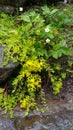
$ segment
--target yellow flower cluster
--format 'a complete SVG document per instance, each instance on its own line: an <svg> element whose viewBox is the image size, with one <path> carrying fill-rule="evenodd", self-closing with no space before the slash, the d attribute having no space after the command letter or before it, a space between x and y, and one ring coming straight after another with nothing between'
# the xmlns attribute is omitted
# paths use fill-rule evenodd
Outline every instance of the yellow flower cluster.
<svg viewBox="0 0 73 130"><path fill-rule="evenodd" d="M35 102L33 100L33 103L30 97L30 96L25 96L27 97L20 101L20 104L21 102L20 107L25 109L34 108L35 106Z"/></svg>
<svg viewBox="0 0 73 130"><path fill-rule="evenodd" d="M37 74L31 74L27 79L27 83L29 94L31 92L35 92L37 88L40 88L41 86L41 77Z"/></svg>
<svg viewBox="0 0 73 130"><path fill-rule="evenodd" d="M20 74L16 77L18 78L13 81L13 85L18 84L23 80L24 80L25 76L26 77L26 81L28 89L29 88L31 88L31 91L35 91L37 86L39 89L41 86L41 78L39 74L37 73L42 71L40 70L43 70L43 68L46 68L46 64L45 60L41 58L40 60L38 59L35 60L35 61L31 59L26 60L23 67L20 72Z"/></svg>
<svg viewBox="0 0 73 130"><path fill-rule="evenodd" d="M55 95L59 93L61 88L62 88L62 81L60 79L59 81L55 81L53 84L53 92Z"/></svg>
<svg viewBox="0 0 73 130"><path fill-rule="evenodd" d="M37 74L37 72L41 72L42 69L46 67L46 65L45 60L41 58L40 60L38 59L35 60L35 61L31 59L27 60L25 64L24 65L24 72L22 72L26 75L27 79L27 82L28 92L32 94L29 95L33 94L31 95L36 95L33 93L37 90L36 89L41 87L41 78L39 74Z"/></svg>
<svg viewBox="0 0 73 130"><path fill-rule="evenodd" d="M28 59L24 65L25 69L30 70L28 71L39 72L41 71L44 66L45 68L45 60L43 59L39 59L41 60L37 59L35 61L30 59L29 60Z"/></svg>

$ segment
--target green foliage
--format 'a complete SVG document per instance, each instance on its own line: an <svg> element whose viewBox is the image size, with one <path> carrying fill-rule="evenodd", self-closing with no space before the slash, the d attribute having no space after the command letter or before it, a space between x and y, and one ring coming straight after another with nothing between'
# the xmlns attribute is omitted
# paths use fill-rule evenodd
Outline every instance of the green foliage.
<svg viewBox="0 0 73 130"><path fill-rule="evenodd" d="M73 125L72 127L68 130L73 130Z"/></svg>
<svg viewBox="0 0 73 130"><path fill-rule="evenodd" d="M51 9L46 6L42 7L41 8L40 13L39 11L29 10L25 12L21 15L15 18L13 18L4 14L1 14L0 19L0 24L1 30L0 34L1 42L0 40L1 45L5 46L5 58L6 62L4 64L8 63L10 59L14 62L19 62L21 67L20 68L16 77L12 79L11 83L12 85L12 91L10 91L10 96L8 93L8 96L5 92L3 95L1 91L1 97L4 96L4 100L0 99L1 105L1 106L5 108L5 111L9 110L14 106L15 106L17 102L20 102L20 107L26 109L26 115L28 114L29 110L34 108L37 104L36 103L36 99L37 95L40 95L41 90L43 86L42 85L42 77L41 72L44 75L43 71L47 73L47 76L51 85L51 89L52 89L55 95L59 93L62 86L62 81L66 76L65 72L61 72L62 68L61 63L58 63L58 59L62 58L61 57L70 55L70 48L67 47L67 44L65 39L63 35L62 34L63 29L62 25L67 24L67 17L64 16L63 12L60 13L57 9L51 8Z"/></svg>
<svg viewBox="0 0 73 130"><path fill-rule="evenodd" d="M4 90L5 89L0 88L0 109L3 108L4 109L4 113L7 113L9 110L10 114L10 117L13 118L13 109L16 105L17 101L16 103L16 97L12 95L8 95Z"/></svg>

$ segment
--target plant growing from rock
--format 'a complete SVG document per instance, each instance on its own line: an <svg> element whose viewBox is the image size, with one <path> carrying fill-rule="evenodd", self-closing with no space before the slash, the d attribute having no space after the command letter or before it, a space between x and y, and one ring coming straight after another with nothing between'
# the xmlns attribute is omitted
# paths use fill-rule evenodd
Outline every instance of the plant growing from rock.
<svg viewBox="0 0 73 130"><path fill-rule="evenodd" d="M53 92L55 95L59 93L61 89L62 85L62 80L66 77L65 73L62 73L62 68L61 63L57 61L60 60L61 57L70 55L70 48L67 47L67 44L63 35L62 36L63 29L62 25L66 24L68 23L68 19L64 16L63 12L59 12L57 9L53 8L49 8L46 6L42 6L40 12L38 9L37 11L32 9L25 12L14 20L11 21L11 19L9 20L11 25L7 24L5 28L6 28L7 32L5 34L3 29L2 28L3 34L0 34L1 39L1 43L5 43L4 46L6 46L5 53L6 64L7 63L11 60L14 62L19 62L20 64L20 68L19 68L17 76L15 77L11 80L12 88L10 92L10 94L14 97L16 103L20 101L20 107L25 109L26 111L26 115L28 114L29 110L34 108L37 105L36 100L37 94L39 97L42 88L43 88L42 82L42 78L45 72L47 75L47 80L48 82L47 87L49 87L49 82ZM6 19L11 17L5 15ZM1 18L5 17L2 14ZM4 26L1 23L0 27Z"/></svg>

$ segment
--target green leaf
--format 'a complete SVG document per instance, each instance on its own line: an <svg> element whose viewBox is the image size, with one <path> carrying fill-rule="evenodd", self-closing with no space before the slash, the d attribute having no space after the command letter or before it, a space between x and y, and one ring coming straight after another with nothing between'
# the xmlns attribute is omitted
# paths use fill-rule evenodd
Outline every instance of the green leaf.
<svg viewBox="0 0 73 130"><path fill-rule="evenodd" d="M55 36L51 33L48 34L48 35L50 39L53 39L54 37Z"/></svg>
<svg viewBox="0 0 73 130"><path fill-rule="evenodd" d="M60 58L62 55L62 51L60 50L55 50L57 51L51 50L49 54L51 56L56 59Z"/></svg>
<svg viewBox="0 0 73 130"><path fill-rule="evenodd" d="M54 13L58 12L58 9L55 9L51 11L50 14L51 15L56 14Z"/></svg>
<svg viewBox="0 0 73 130"><path fill-rule="evenodd" d="M30 111L25 111L25 116L28 116L29 112Z"/></svg>
<svg viewBox="0 0 73 130"><path fill-rule="evenodd" d="M29 12L29 16L32 17L36 16L37 13L33 10L32 10L30 11Z"/></svg>
<svg viewBox="0 0 73 130"><path fill-rule="evenodd" d="M67 18L64 19L64 24L69 24L71 21L71 19Z"/></svg>
<svg viewBox="0 0 73 130"><path fill-rule="evenodd" d="M39 56L44 56L48 57L47 52L45 49L37 48L35 52L34 51L34 55Z"/></svg>
<svg viewBox="0 0 73 130"><path fill-rule="evenodd" d="M52 56L54 57L52 58L58 59L59 56L57 52L56 52L55 53L54 52Z"/></svg>
<svg viewBox="0 0 73 130"><path fill-rule="evenodd" d="M66 48L66 42L67 41L63 40L58 44L54 45L53 48L55 50L57 50L64 47Z"/></svg>
<svg viewBox="0 0 73 130"><path fill-rule="evenodd" d="M61 48L61 44L57 44L53 46L53 48L55 51Z"/></svg>
<svg viewBox="0 0 73 130"><path fill-rule="evenodd" d="M61 75L62 79L65 79L66 77L66 73L63 72Z"/></svg>
<svg viewBox="0 0 73 130"><path fill-rule="evenodd" d="M25 14L26 15L22 15L21 18L22 20L29 23L30 21L31 23L29 15Z"/></svg>
<svg viewBox="0 0 73 130"><path fill-rule="evenodd" d="M50 13L50 9L46 6L41 7L42 10L44 15L45 15Z"/></svg>
<svg viewBox="0 0 73 130"><path fill-rule="evenodd" d="M62 47L62 53L66 55L70 55L71 53L71 52L70 48L68 48L64 47L63 49Z"/></svg>
<svg viewBox="0 0 73 130"><path fill-rule="evenodd" d="M62 47L66 46L66 40L62 40L60 43L61 48Z"/></svg>

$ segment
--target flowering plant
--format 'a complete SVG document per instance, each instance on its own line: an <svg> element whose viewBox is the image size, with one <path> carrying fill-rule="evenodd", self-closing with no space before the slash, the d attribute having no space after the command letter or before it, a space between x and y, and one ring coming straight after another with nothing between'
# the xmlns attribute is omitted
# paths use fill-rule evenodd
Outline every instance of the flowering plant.
<svg viewBox="0 0 73 130"><path fill-rule="evenodd" d="M36 102L37 93L39 96L44 85L43 80L44 75L46 75L47 85L48 88L50 84L54 94L55 94L59 93L62 86L61 66L61 65L58 61L62 56L66 55L66 56L70 54L70 49L66 46L66 42L64 37L62 34L62 26L64 23L64 19L67 20L64 17L64 14L59 13L57 9L50 9L46 6L45 6L40 9L42 10L40 13L36 11L32 10L27 10L29 11L25 12L22 14L11 23L11 19L9 19L9 16L4 16L6 19L10 20L11 25L12 26L8 25L9 29L7 29L6 33L4 32L0 33L0 35L2 38L1 42L6 44L5 57L7 63L9 60L13 60L13 62L18 62L20 63L20 67L16 76L12 78L11 82L10 82L12 85L12 91L10 91L10 94L14 96L18 103L19 102L20 102L20 106L26 110L28 114L29 109L31 108L31 109L35 107L36 106ZM20 11L22 11L22 8L20 8ZM3 29L3 23L1 28ZM2 16L1 16L2 18L4 17ZM3 33L3 38L2 36Z"/></svg>

